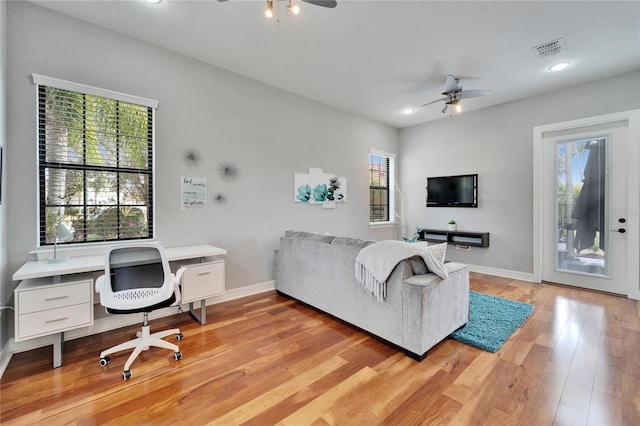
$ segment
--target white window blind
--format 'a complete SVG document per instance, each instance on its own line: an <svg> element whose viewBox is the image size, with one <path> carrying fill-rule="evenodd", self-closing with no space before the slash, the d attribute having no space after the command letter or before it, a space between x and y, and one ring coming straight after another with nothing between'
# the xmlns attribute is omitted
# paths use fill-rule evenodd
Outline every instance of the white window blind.
<svg viewBox="0 0 640 426"><path fill-rule="evenodd" d="M70 242L79 243L153 238L153 136L154 102L118 93L34 75L34 81L37 85L38 105L39 222L39 241L41 246L53 244L57 237L56 226L62 222L74 235ZM133 103L122 99L141 100L141 103ZM100 93L103 97L87 92ZM74 87L82 90L68 90Z"/></svg>

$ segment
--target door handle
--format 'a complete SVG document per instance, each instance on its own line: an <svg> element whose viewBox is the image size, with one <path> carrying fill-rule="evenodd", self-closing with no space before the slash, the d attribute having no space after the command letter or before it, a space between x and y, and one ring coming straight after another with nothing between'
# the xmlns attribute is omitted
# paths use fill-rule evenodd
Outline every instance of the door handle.
<svg viewBox="0 0 640 426"><path fill-rule="evenodd" d="M624 228L620 228L616 229L612 229L611 232L618 232L622 234L626 233L626 229Z"/></svg>

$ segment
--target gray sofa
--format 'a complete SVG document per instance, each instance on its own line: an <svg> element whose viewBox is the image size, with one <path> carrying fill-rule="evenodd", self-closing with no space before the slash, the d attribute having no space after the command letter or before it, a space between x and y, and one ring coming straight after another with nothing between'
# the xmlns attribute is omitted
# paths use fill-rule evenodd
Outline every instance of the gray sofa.
<svg viewBox="0 0 640 426"><path fill-rule="evenodd" d="M355 259L360 250L373 242L350 238L319 235L302 232L286 231L275 254L275 287L278 292L316 308L383 339L403 349L408 356L421 361L425 357L428 350L459 328L467 323L469 311L469 275L467 266L459 263L445 263L449 277L444 280L427 271L424 262L418 257L405 260L399 263L388 278L386 299L382 302L368 294L355 277Z"/></svg>

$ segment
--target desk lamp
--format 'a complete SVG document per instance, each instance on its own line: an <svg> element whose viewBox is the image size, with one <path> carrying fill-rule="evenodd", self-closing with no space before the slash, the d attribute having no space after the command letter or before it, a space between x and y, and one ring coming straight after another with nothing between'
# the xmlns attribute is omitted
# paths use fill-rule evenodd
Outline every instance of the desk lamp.
<svg viewBox="0 0 640 426"><path fill-rule="evenodd" d="M61 263L67 261L69 258L66 256L61 257L57 257L57 247L58 241L63 242L70 241L73 237L73 235L67 226L62 223L58 223L56 226L56 235L54 243L54 257L48 259L48 263Z"/></svg>

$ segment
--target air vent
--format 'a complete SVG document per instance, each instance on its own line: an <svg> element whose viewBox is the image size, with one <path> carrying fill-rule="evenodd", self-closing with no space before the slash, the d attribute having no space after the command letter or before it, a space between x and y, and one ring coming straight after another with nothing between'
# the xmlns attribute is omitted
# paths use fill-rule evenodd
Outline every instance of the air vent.
<svg viewBox="0 0 640 426"><path fill-rule="evenodd" d="M539 45L532 48L535 53L541 58L554 56L562 52L566 51L565 43L563 38L559 38L559 39L547 42Z"/></svg>

